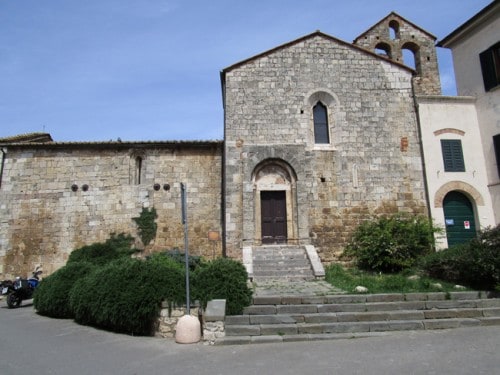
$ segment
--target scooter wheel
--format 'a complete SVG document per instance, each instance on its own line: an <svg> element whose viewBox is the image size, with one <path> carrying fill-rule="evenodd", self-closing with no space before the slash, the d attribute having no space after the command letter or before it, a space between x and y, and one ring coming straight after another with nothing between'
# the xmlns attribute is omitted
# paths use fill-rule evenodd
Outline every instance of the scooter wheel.
<svg viewBox="0 0 500 375"><path fill-rule="evenodd" d="M15 294L13 293L12 293L7 296L7 304L9 308L18 308L21 303L21 298Z"/></svg>

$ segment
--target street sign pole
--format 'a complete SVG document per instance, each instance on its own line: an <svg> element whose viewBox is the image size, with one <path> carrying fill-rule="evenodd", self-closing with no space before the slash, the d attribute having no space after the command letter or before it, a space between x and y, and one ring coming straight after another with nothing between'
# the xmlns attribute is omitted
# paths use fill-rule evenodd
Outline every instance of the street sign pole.
<svg viewBox="0 0 500 375"><path fill-rule="evenodd" d="M188 242L188 224L187 220L186 187L185 183L181 183L181 189L182 211L182 220L184 227L184 238L185 262L186 284L186 306L187 310L186 314L190 316L190 298L189 267Z"/></svg>

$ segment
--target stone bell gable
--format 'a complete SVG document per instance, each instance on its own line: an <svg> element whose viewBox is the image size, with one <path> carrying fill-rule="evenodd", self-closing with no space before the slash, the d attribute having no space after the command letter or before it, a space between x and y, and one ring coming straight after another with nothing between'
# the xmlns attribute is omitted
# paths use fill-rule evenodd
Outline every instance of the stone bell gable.
<svg viewBox="0 0 500 375"><path fill-rule="evenodd" d="M414 86L416 95L440 95L441 91L436 50L436 37L394 12L392 12L354 40L353 44L360 46L396 62L414 65L416 73L414 79ZM404 61L403 54L404 50L412 51L414 62Z"/></svg>
<svg viewBox="0 0 500 375"><path fill-rule="evenodd" d="M224 203L227 253L236 257L242 246L257 245L267 241L294 244L312 244L317 246L323 261L333 261L342 249L354 228L371 215L401 211L424 213L426 209L424 182L412 90L412 70L398 63L379 56L363 48L344 42L318 31L224 69L221 74L224 99L225 123ZM274 222L275 228L266 228L267 221Z"/></svg>

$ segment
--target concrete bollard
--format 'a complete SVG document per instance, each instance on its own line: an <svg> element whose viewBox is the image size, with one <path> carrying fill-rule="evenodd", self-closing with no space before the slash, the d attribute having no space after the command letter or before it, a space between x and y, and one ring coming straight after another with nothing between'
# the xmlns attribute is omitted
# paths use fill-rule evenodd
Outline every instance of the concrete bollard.
<svg viewBox="0 0 500 375"><path fill-rule="evenodd" d="M198 318L193 316L185 315L179 319L177 323L175 337L175 342L182 344L187 344L196 343L200 341L201 337L201 328L200 323Z"/></svg>

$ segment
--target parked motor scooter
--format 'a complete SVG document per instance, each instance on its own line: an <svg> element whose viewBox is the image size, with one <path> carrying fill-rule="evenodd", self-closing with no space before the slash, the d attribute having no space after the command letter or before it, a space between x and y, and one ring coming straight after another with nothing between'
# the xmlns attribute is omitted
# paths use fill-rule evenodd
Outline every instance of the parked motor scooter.
<svg viewBox="0 0 500 375"><path fill-rule="evenodd" d="M14 308L19 307L22 301L33 298L33 293L35 289L39 283L39 276L42 272L38 266L33 273L31 278L27 279L21 279L20 277L16 277L15 282L8 284L7 282L6 284L2 283L2 294L7 296L7 306L10 308Z"/></svg>
<svg viewBox="0 0 500 375"><path fill-rule="evenodd" d="M13 282L10 280L2 280L4 281L0 281L0 292L2 295L7 295L10 287L14 288L13 287Z"/></svg>

